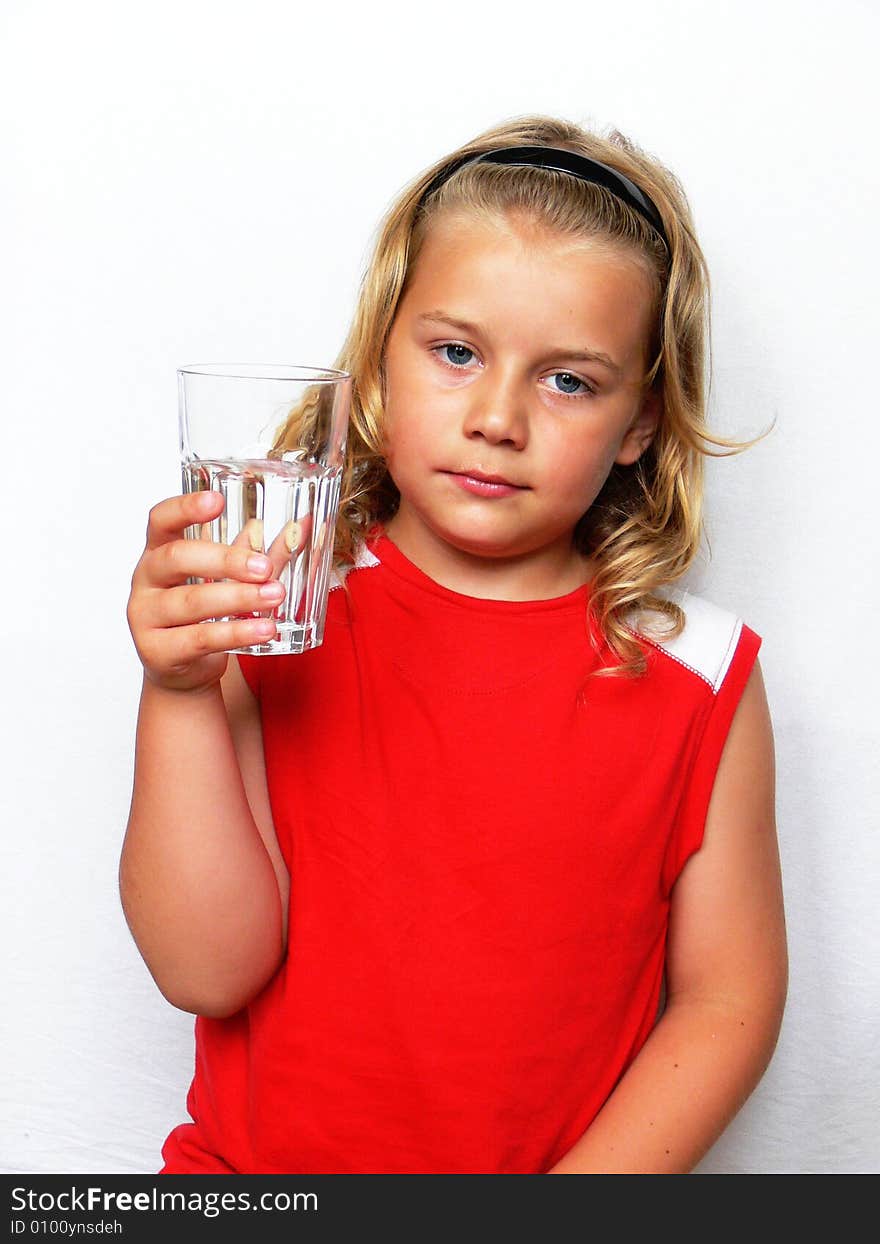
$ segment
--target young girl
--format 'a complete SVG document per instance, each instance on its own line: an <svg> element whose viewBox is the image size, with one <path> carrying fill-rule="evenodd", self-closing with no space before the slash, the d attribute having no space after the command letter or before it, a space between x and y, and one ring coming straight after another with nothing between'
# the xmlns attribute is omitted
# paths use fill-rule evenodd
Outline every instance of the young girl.
<svg viewBox="0 0 880 1244"><path fill-rule="evenodd" d="M354 374L354 407L324 646L296 657L228 657L224 650L261 641L274 625L247 615L280 601L279 565L247 549L182 539L186 526L215 518L224 503L212 492L170 498L153 509L129 604L128 619L144 669L133 800L119 873L125 917L159 989L172 1004L195 1014L196 1066L187 1104L192 1121L174 1128L163 1147L163 1173L687 1172L700 1160L755 1087L775 1047L786 990L786 950L774 813L773 741L753 631L728 612L674 587L699 550L702 460L710 444L740 448L708 433L703 419L708 280L684 195L672 174L616 133L607 140L552 118L526 117L486 132L415 180L392 207L381 230L339 366Z"/></svg>

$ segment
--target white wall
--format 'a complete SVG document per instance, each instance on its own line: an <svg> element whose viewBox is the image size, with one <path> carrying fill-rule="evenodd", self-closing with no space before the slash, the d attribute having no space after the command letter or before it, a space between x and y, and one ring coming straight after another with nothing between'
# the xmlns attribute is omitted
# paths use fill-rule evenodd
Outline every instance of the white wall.
<svg viewBox="0 0 880 1244"><path fill-rule="evenodd" d="M404 181L484 126L532 110L622 129L674 167L688 189L714 279L716 426L748 436L777 418L775 433L750 453L711 466L708 523L714 557L697 572L698 590L740 613L759 634L778 747L779 817L791 950L791 995L777 1055L759 1090L699 1169L708 1172L864 1172L878 1169L878 743L875 645L877 460L876 5L858 0L704 4L700 0L550 1L525 11L501 2L437 7L378 0L360 7L251 2L5 2L0 19L2 350L3 528L7 534L2 640L4 663L0 1168L8 1172L153 1172L168 1130L181 1119L192 1066L191 1018L162 1001L129 938L116 893L116 869L129 800L139 671L123 611L150 504L177 490L175 367L194 360L331 362L347 324L368 244L382 213Z"/></svg>

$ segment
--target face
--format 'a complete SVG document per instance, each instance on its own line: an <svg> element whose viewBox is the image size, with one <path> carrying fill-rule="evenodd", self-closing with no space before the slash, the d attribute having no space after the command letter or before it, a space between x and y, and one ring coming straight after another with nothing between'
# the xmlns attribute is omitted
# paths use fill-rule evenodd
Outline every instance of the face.
<svg viewBox="0 0 880 1244"><path fill-rule="evenodd" d="M387 463L400 495L400 509L387 526L389 534L414 564L454 590L466 590L482 570L510 600L562 594L590 578L589 566L573 547L573 529L598 494L614 463L633 464L651 441L658 417L658 402L642 388L652 316L651 282L637 260L621 252L501 222L491 223L458 216L436 221L427 237L392 327L385 354Z"/></svg>

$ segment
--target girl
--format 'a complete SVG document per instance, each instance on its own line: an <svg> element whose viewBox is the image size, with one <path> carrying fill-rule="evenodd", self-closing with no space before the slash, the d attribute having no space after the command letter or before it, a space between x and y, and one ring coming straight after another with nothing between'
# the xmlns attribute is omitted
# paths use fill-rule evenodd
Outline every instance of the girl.
<svg viewBox="0 0 880 1244"><path fill-rule="evenodd" d="M278 603L280 565L246 549L182 540L185 527L217 517L223 501L213 492L174 497L155 506L132 585L128 619L144 669L133 800L120 868L122 903L135 940L164 997L198 1017L189 1121L173 1129L163 1149L163 1173L685 1172L698 1162L755 1087L775 1047L786 989L786 949L774 815L772 735L753 633L737 617L672 587L699 550L702 465L708 443L739 449L706 431L703 375L708 282L685 198L674 176L615 132L607 140L555 119L530 116L489 130L414 181L389 211L367 272L350 334L336 365L354 374L355 401L324 646L294 658L226 656L275 629L263 619L207 623L214 615L245 615ZM297 444L302 410L289 419L290 444Z"/></svg>

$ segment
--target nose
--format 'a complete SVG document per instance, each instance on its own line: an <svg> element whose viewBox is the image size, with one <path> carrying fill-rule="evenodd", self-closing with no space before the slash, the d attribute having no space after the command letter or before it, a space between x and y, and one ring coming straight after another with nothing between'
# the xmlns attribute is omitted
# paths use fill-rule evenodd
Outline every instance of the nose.
<svg viewBox="0 0 880 1244"><path fill-rule="evenodd" d="M484 375L479 383L471 387L469 393L469 405L464 419L463 432L468 439L482 439L491 444L508 445L517 449L524 449L528 441L528 416L525 396L515 376L500 379Z"/></svg>

